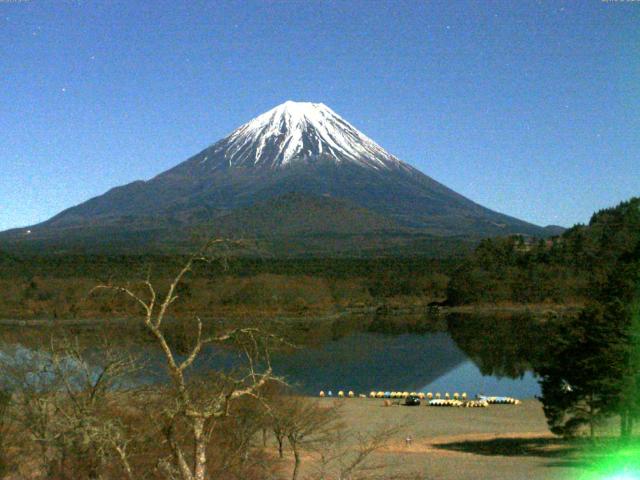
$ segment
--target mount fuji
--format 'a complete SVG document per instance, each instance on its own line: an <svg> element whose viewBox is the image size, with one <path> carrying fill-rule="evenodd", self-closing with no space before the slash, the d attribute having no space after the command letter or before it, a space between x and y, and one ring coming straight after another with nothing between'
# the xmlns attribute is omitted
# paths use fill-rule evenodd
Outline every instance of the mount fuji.
<svg viewBox="0 0 640 480"><path fill-rule="evenodd" d="M434 180L386 151L324 104L287 101L239 127L229 135L185 161L147 181L138 181L112 189L102 195L65 210L41 224L0 233L0 242L16 245L41 244L61 249L82 248L145 249L185 243L194 229L205 230L207 234L238 235L279 240L305 239L299 253L332 242L337 250L386 248L389 243L407 245L420 237L479 237L520 234L543 237L555 232L482 207Z"/></svg>

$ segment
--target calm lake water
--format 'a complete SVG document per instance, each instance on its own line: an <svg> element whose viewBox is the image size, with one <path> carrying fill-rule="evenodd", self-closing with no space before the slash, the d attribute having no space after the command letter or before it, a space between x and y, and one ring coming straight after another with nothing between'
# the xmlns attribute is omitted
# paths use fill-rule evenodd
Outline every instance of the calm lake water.
<svg viewBox="0 0 640 480"><path fill-rule="evenodd" d="M532 372L533 366L540 355L545 336L542 322L526 317L488 317L453 316L443 319L424 317L368 317L349 320L341 319L327 329L330 333L323 338L322 333L312 343L291 352L275 354L271 358L275 373L284 377L299 392L316 396L320 390L336 392L341 390L367 394L371 391L400 391L466 393L471 397L477 394L514 396L520 398L530 398L540 393L536 377ZM233 364L233 355L224 352L209 350L195 368L203 372L211 368L227 367Z"/></svg>
<svg viewBox="0 0 640 480"><path fill-rule="evenodd" d="M317 395L320 390L337 392L353 390L356 394L377 391L409 391L443 393L466 392L471 398L477 394L514 396L520 398L530 398L540 393L533 370L543 354L546 322L526 317L478 317L468 316L430 317L426 316L396 317L375 316L342 318L319 324L299 322L286 327L294 331L299 330L300 349L272 354L272 364L276 374L282 376L298 391L305 394ZM194 365L195 372L205 375L210 369L230 368L238 364L239 354L228 349L208 348ZM166 380L162 354L153 346L148 344L137 349L147 364L143 374L135 381L145 383ZM5 347L0 352L5 355L9 352Z"/></svg>
<svg viewBox="0 0 640 480"><path fill-rule="evenodd" d="M539 393L539 385L531 372L525 372L522 377L515 378L493 375L483 375L477 364L463 352L447 332L436 333L395 335L372 333L356 333L320 346L284 356L277 356L272 360L275 372L285 376L299 391L310 394L317 394L320 390L345 391L352 390L357 393L367 393L371 391L399 391L467 393L471 396L478 394L514 396L527 399Z"/></svg>

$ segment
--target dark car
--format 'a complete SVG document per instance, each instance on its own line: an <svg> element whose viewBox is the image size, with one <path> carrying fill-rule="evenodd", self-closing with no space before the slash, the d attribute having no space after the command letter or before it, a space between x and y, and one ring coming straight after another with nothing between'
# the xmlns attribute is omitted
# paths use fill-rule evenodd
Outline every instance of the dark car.
<svg viewBox="0 0 640 480"><path fill-rule="evenodd" d="M419 397L415 395L410 395L405 398L404 405L407 406L419 406L421 401Z"/></svg>

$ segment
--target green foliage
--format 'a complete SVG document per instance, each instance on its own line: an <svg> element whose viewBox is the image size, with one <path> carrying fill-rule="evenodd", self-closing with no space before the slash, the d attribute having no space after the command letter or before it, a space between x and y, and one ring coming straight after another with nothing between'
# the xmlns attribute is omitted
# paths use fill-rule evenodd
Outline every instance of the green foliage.
<svg viewBox="0 0 640 480"><path fill-rule="evenodd" d="M633 199L613 209L604 210L594 215L588 227L575 229L567 234L568 240L562 246L570 261L579 265L589 279L588 291L589 303L578 319L565 325L552 343L551 355L547 364L540 369L543 404L548 421L554 432L571 435L580 424L590 424L592 434L595 423L604 416L619 415L621 420L621 435L625 437L631 434L634 420L640 416L640 199Z"/></svg>
<svg viewBox="0 0 640 480"><path fill-rule="evenodd" d="M492 303L506 302L523 303L550 302L554 303L581 302L598 295L605 290L619 259L632 254L640 238L640 198L634 198L613 208L603 210L594 214L588 226L577 225L551 240L538 240L528 237L516 236L483 240L473 253L452 274L447 293L447 297L452 304Z"/></svg>
<svg viewBox="0 0 640 480"><path fill-rule="evenodd" d="M569 436L574 435L580 426L588 424L592 436L595 427L600 420L614 411L622 386L619 380L623 377L624 361L624 333L619 322L614 318L615 314L598 306L593 306L584 310L579 317L563 325L549 345L549 357L545 365L538 369L542 394L541 399L550 428L554 433Z"/></svg>
<svg viewBox="0 0 640 480"><path fill-rule="evenodd" d="M521 377L528 371L540 365L547 354L544 347L557 324L565 320L555 321L548 319L540 319L526 314L502 316L493 315L489 316L472 316L462 314L447 316L447 330L460 348L471 358L478 367L483 375L514 378Z"/></svg>

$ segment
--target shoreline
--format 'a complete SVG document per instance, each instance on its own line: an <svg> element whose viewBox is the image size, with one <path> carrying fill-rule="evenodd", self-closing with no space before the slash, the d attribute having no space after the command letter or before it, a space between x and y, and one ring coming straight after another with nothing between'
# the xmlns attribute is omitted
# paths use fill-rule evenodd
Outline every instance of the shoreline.
<svg viewBox="0 0 640 480"><path fill-rule="evenodd" d="M234 315L224 315L208 318L218 318L231 320L250 317L263 320L267 319L279 321L300 321L319 322L339 319L345 317L365 315L387 315L391 316L414 315L429 315L435 318L452 314L477 315L483 316L490 315L506 315L527 314L547 316L552 316L577 312L584 306L576 304L531 304L509 305L490 305L484 304L476 305L442 306L413 305L407 306L383 304L376 306L357 308L347 308L337 312L306 315L289 315L285 314L265 315L254 315L250 313ZM103 322L108 322L112 324L123 324L136 321L141 317L128 317L106 318L101 317L87 318L60 318L0 318L0 326L30 327L45 326L93 326ZM186 318L181 316L172 318L177 321Z"/></svg>

